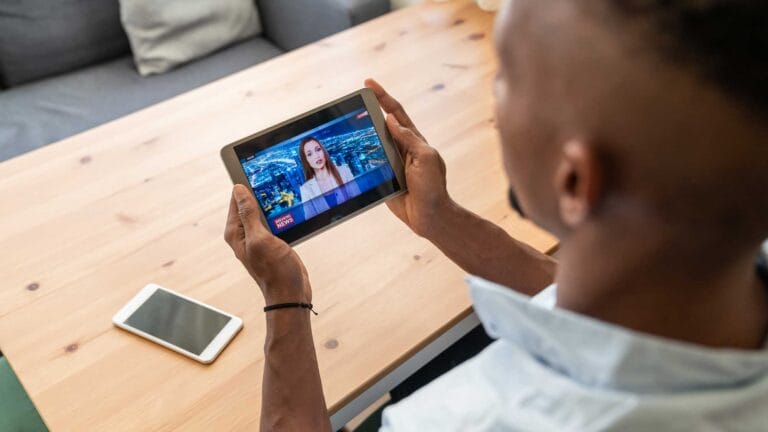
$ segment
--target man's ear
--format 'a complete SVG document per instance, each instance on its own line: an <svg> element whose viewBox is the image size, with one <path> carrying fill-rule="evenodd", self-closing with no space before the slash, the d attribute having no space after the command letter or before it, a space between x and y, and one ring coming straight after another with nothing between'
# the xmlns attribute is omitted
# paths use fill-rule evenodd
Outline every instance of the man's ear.
<svg viewBox="0 0 768 432"><path fill-rule="evenodd" d="M574 140L567 142L563 145L555 175L555 189L557 196L559 213L562 223L567 227L572 228L584 223L597 206L604 188L602 167L594 149L582 141Z"/></svg>

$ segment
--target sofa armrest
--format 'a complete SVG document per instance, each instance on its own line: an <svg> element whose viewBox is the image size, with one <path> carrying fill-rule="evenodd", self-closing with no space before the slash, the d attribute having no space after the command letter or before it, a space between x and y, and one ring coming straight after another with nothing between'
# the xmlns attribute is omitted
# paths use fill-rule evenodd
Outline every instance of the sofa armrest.
<svg viewBox="0 0 768 432"><path fill-rule="evenodd" d="M264 31L264 35L282 49L290 50L315 41L383 14L390 10L390 0L256 0L259 10Z"/></svg>

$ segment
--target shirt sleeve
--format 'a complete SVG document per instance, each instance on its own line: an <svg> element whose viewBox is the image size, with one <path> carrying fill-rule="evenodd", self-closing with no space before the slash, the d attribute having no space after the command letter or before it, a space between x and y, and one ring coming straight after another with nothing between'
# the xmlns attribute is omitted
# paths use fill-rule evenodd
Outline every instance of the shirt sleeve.
<svg viewBox="0 0 768 432"><path fill-rule="evenodd" d="M557 286L554 284L552 284L531 298L531 303L544 307L548 309L554 309L556 305L556 300Z"/></svg>
<svg viewBox="0 0 768 432"><path fill-rule="evenodd" d="M510 362L514 363L519 350L502 341L496 341L477 356L456 367L402 401L386 408L383 413L381 432L404 432L430 430L439 430L445 432L471 430L495 430L490 424L496 413L492 407L503 406L503 402L496 398L504 392L497 383L508 381L499 378L510 372L508 366ZM532 303L550 309L556 306L556 285L552 284L530 299ZM526 430L554 430L534 427ZM521 424L525 423L524 419L519 419ZM526 360L530 356L522 355Z"/></svg>
<svg viewBox="0 0 768 432"><path fill-rule="evenodd" d="M391 419L388 415L386 407L382 414L382 424L379 430L379 432L397 432L397 431L391 423Z"/></svg>
<svg viewBox="0 0 768 432"><path fill-rule="evenodd" d="M508 359L510 355L498 352L506 348L495 341L477 356L466 361L415 392L403 400L386 408L382 415L382 426L380 431L389 432L420 432L424 431L461 432L472 430L494 430L492 426L495 411L504 403L499 399L500 393L498 389L499 378L496 372L507 373L508 367L506 362L496 362L497 356L501 355Z"/></svg>

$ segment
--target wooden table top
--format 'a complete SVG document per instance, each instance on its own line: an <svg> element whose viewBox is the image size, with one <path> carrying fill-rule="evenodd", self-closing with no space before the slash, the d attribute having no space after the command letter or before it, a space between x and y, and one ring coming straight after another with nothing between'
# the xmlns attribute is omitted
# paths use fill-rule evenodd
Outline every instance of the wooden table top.
<svg viewBox="0 0 768 432"><path fill-rule="evenodd" d="M504 227L509 233L543 251L554 249L556 241L509 210L494 121L491 88L495 67L491 38L493 16L466 0L426 4L403 9L105 125L0 164L0 346L51 430L252 430L258 427L265 329L261 293L222 240L231 184L217 153L223 145L361 87L364 77L376 77L406 106L416 124L447 161L449 190L458 202ZM313 318L313 328L326 398L333 412L472 311L462 272L427 241L416 237L382 205L297 247L311 276L318 316ZM244 318L244 328L214 364L207 367L112 326L111 316L148 282L156 282Z"/></svg>

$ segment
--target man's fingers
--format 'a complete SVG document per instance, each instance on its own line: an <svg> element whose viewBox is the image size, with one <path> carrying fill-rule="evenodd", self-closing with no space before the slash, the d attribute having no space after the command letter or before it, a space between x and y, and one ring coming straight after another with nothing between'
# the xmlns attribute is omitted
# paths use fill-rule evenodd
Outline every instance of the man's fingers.
<svg viewBox="0 0 768 432"><path fill-rule="evenodd" d="M407 154L414 151L418 146L427 146L427 144L411 130L400 125L394 115L390 114L386 118L387 127L394 140L403 159L405 160Z"/></svg>
<svg viewBox="0 0 768 432"><path fill-rule="evenodd" d="M382 107L386 113L394 115L402 126L416 129L415 126L408 115L405 111L400 102L390 95L386 91L378 82L372 79L365 80L365 85L373 91Z"/></svg>
<svg viewBox="0 0 768 432"><path fill-rule="evenodd" d="M414 133L420 137L423 137L414 124L400 103L395 98L388 94L384 88L376 81L370 78L365 81L365 86L371 89L378 99L379 103L386 113L394 115L402 126L413 130Z"/></svg>

